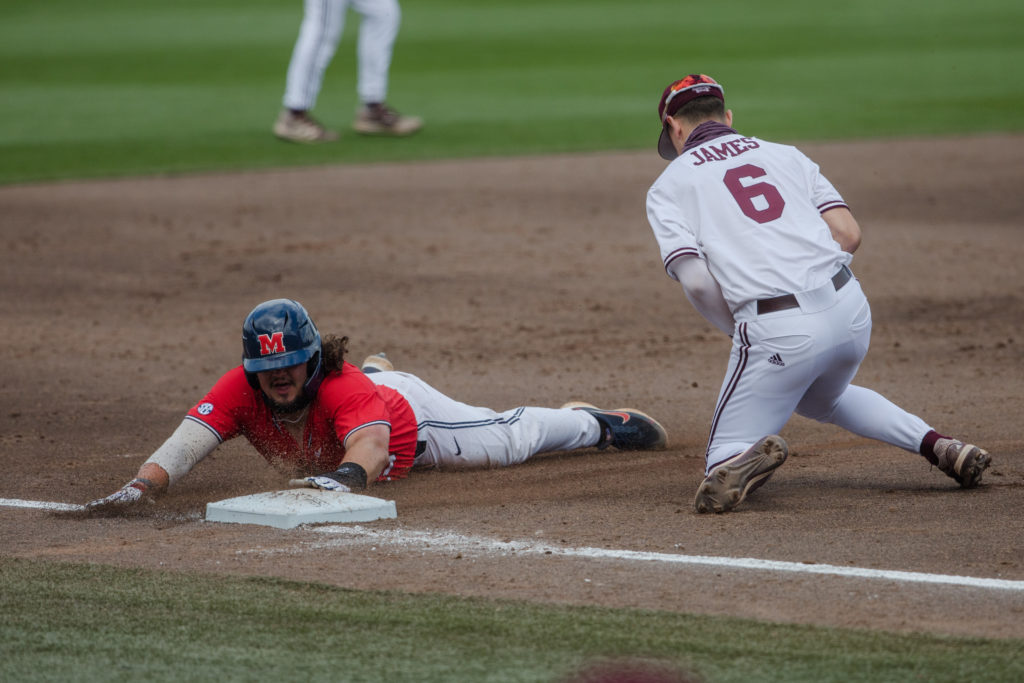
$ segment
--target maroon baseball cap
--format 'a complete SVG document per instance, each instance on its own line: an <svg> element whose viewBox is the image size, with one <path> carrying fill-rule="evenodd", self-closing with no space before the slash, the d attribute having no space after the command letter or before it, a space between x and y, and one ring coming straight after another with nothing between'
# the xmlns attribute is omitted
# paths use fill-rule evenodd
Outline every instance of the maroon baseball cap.
<svg viewBox="0 0 1024 683"><path fill-rule="evenodd" d="M664 91L659 102L658 111L659 119L662 124L662 130L658 144L659 155L666 160L676 159L677 153L670 137L665 121L676 113L684 105L694 99L704 96L714 96L724 101L724 95L723 88L712 78L703 74L691 74L670 84Z"/></svg>

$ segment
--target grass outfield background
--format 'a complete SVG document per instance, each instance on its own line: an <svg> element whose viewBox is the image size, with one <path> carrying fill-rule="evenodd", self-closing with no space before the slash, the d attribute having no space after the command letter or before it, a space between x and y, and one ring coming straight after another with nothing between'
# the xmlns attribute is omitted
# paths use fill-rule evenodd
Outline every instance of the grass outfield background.
<svg viewBox="0 0 1024 683"><path fill-rule="evenodd" d="M270 135L301 13L297 0L52 1L7 0L0 5L0 184L59 179L358 162L653 148L657 136L656 99L667 82L690 71L708 72L723 82L740 131L790 141L870 137L948 135L1024 130L1024 4L1014 0L849 1L836 8L803 0L728 0L703 5L659 0L629 3L588 0L407 0L392 71L391 102L401 110L425 116L426 130L407 140L364 139L345 132L354 112L355 17L352 13L315 113L345 135L338 144L310 148L279 142ZM553 680L593 657L639 654L698 671L713 681L1022 680L1021 641L971 640L791 626L643 611L555 607L441 597L357 592L271 580L178 575L6 560L0 552L0 680L410 680ZM381 658L379 642L401 655Z"/></svg>
<svg viewBox="0 0 1024 683"><path fill-rule="evenodd" d="M269 132L283 93L285 72L302 13L298 0L98 0L86 4L75 0L5 0L0 11L0 182L367 161L651 148L658 133L656 101L666 83L693 70L709 73L723 83L739 129L751 134L790 141L834 138L952 134L1024 130L1024 5L1016 0L907 0L855 0L830 6L808 0L728 0L704 4L662 0L631 3L603 0L408 0L391 73L390 101L401 110L425 116L427 128L410 140L367 140L348 133L339 144L306 148L277 141ZM326 123L347 133L355 107L355 35L359 18L352 11L315 113Z"/></svg>
<svg viewBox="0 0 1024 683"><path fill-rule="evenodd" d="M38 680L83 681L407 681L417 683L463 681L560 681L588 666L616 658L640 659L721 682L843 683L893 681L1020 681L1024 675L1020 642L887 633L788 625L765 625L733 618L692 616L658 611L535 605L444 596L415 596L392 592L362 592L274 579L176 575L149 571L0 559L4 589L0 594L0 680L24 682Z"/></svg>

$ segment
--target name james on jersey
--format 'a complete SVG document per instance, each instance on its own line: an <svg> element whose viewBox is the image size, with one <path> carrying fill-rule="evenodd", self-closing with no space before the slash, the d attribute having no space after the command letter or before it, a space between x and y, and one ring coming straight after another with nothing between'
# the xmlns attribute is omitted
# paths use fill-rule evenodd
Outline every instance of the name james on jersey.
<svg viewBox="0 0 1024 683"><path fill-rule="evenodd" d="M691 165L696 166L702 165L707 162L721 161L736 157L750 150L758 149L761 145L755 140L746 136L717 145L712 144L700 147L690 152L690 156L696 161Z"/></svg>

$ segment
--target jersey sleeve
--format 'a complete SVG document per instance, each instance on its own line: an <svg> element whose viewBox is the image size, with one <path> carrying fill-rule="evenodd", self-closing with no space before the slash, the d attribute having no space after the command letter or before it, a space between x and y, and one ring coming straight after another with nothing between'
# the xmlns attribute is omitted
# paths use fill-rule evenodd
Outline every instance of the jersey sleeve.
<svg viewBox="0 0 1024 683"><path fill-rule="evenodd" d="M677 259L686 256L704 257L695 234L688 226L685 217L680 209L680 203L672 199L672 192L664 173L648 191L646 204L648 220L659 246L663 264L669 277L677 279L672 266Z"/></svg>
<svg viewBox="0 0 1024 683"><path fill-rule="evenodd" d="M194 421L210 430L222 442L228 440L240 434L243 426L254 410L253 404L257 397L254 390L249 384L242 367L238 366L221 377L204 397L188 412L186 419Z"/></svg>
<svg viewBox="0 0 1024 683"><path fill-rule="evenodd" d="M843 207L848 208L843 198L828 179L822 174L818 165L798 151L804 162L807 172L808 183L812 201L821 214L831 209Z"/></svg>
<svg viewBox="0 0 1024 683"><path fill-rule="evenodd" d="M387 405L377 391L376 387L364 374L354 371L343 372L331 377L331 381L321 385L318 400L322 402L328 413L339 442L344 446L347 438L354 432L365 427L378 424L391 428L390 412Z"/></svg>

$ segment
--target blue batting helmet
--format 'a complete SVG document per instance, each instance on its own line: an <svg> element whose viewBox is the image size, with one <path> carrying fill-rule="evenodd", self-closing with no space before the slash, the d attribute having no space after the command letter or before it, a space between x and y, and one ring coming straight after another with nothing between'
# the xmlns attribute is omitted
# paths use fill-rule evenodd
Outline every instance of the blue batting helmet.
<svg viewBox="0 0 1024 683"><path fill-rule="evenodd" d="M245 319L242 330L243 350L243 367L251 385L259 387L255 373L307 363L307 380L304 387L306 395L311 398L316 392L322 379L322 368L321 337L314 323L303 306L292 299L276 299L261 303L253 309Z"/></svg>

